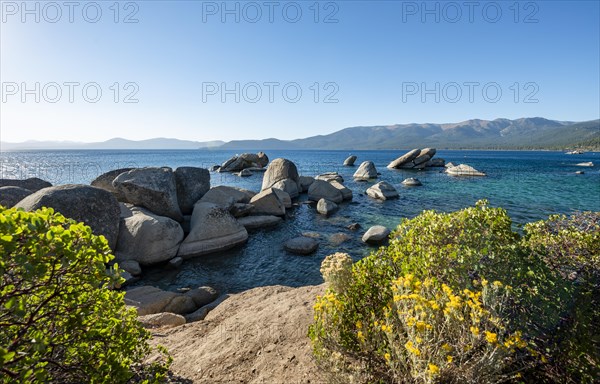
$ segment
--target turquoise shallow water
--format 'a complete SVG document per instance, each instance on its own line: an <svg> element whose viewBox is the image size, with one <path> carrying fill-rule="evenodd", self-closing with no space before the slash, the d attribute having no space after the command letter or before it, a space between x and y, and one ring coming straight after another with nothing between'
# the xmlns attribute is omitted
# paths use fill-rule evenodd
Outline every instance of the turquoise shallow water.
<svg viewBox="0 0 600 384"><path fill-rule="evenodd" d="M360 242L361 233L370 225L381 224L393 229L403 217L413 217L425 209L452 211L474 204L477 200L487 198L492 205L506 208L515 223L515 228L527 222L546 218L552 213L567 213L577 210L600 211L600 153L586 153L582 155L567 155L561 152L539 151L440 151L435 155L456 163L466 163L488 174L482 178L455 178L442 173L437 167L426 171L388 170L385 165L406 151L353 151L358 156L357 165L366 160L372 160L381 174L380 178L396 186L400 193L401 199L381 202L369 198L363 193L371 183L354 182L351 177L357 167L342 167L342 162L350 153L346 151L268 151L269 158L285 157L295 162L301 174L313 176L323 172L336 171L344 176L346 186L353 190L354 198L351 203L344 203L339 212L328 219L318 215L313 207L302 204L290 210L285 222L275 229L252 232L248 244L235 250L187 261L179 271L166 271L162 268L146 269L142 284L154 284L166 289L175 289L195 285L212 285L224 291L234 292L258 286L278 284L297 286L322 282L319 272L320 262L326 255L336 251L346 251L357 260L372 250ZM0 152L0 177L7 178L41 177L55 184L88 183L101 173L117 168L135 166L190 166L207 167L221 163L236 153L231 151L190 151L150 150L128 151L117 150L65 151ZM316 232L320 234L320 247L316 254L305 257L290 255L281 249L284 241L303 232ZM211 184L237 186L257 191L261 188L262 173L243 179L230 174L211 173ZM407 188L400 184L405 177L418 177L423 183L423 187ZM351 237L340 245L331 237L340 232ZM348 231L345 226L354 222L360 223L364 229L355 232ZM595 167L579 167L574 164L592 161ZM576 175L576 170L583 170L586 174Z"/></svg>

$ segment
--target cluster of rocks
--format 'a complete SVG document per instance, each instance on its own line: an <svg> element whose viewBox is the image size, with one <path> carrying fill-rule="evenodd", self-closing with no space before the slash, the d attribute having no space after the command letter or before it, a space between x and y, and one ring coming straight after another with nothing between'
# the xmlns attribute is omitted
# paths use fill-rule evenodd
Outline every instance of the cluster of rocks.
<svg viewBox="0 0 600 384"><path fill-rule="evenodd" d="M433 159L436 153L436 148L425 148L423 149L414 149L401 156L390 163L386 168L395 169L423 169L427 167L445 167L445 160L439 158Z"/></svg>
<svg viewBox="0 0 600 384"><path fill-rule="evenodd" d="M181 292L164 291L156 287L148 286L142 286L125 291L125 304L136 309L141 323L148 328L177 326L196 321L203 320L210 310L214 309L217 305L225 299L227 295L220 296L216 290L210 287L200 287L193 289L186 289Z"/></svg>
<svg viewBox="0 0 600 384"><path fill-rule="evenodd" d="M251 176L255 172L264 172L266 167L269 162L268 156L263 152L256 153L258 154L248 153L244 153L240 155L236 155L232 157L219 166L215 166L212 170L220 172L237 172L236 175L243 177Z"/></svg>
<svg viewBox="0 0 600 384"><path fill-rule="evenodd" d="M67 217L87 223L95 234L105 236L116 257L115 261L132 276L140 276L143 267L160 264L178 268L185 259L225 250L245 243L251 230L275 226L281 222L298 197L305 193L320 215L330 216L340 209L340 204L353 199L353 191L344 185L344 178L336 172L323 173L314 177L300 176L296 165L290 160L279 158L270 162L266 154L260 152L256 154L246 153L235 156L213 169L220 172L237 172L241 176L251 175L254 170L264 172L261 189L258 193L244 189L227 186L211 186L210 173L207 169L192 167L180 167L174 170L166 167L130 168L117 169L100 175L89 185L67 185L53 186L42 179L12 180L0 180L0 205L33 211L44 206L53 208ZM141 321L149 327L175 325L200 320L226 296L221 296L211 287L201 287L181 292L170 292L146 285L126 291L126 304L136 307ZM413 149L389 164L387 168L402 169L420 169L445 165L444 159L434 159L435 148ZM304 234L285 241L282 248L291 253L305 255L315 252L319 246L318 236ZM366 194L374 199L385 200L398 198L399 194L395 187L386 181L380 181L366 189ZM383 226L372 226L362 235L362 242L373 245L380 245L389 239L390 230ZM377 179L380 175L372 161L363 161L353 175L355 181L368 181ZM464 164L456 165L449 163L445 171L452 176L479 176L484 174ZM347 233L337 233L329 240L336 245L351 238ZM404 186L420 186L420 181L414 177L403 181ZM353 166L358 157L350 156L344 162L344 166ZM353 231L359 229L360 225L356 222L347 228Z"/></svg>

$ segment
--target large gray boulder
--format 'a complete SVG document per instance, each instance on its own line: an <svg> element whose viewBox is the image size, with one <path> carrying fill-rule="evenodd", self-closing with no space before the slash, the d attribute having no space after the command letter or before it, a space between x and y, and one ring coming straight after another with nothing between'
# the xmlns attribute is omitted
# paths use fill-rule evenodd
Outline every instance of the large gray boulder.
<svg viewBox="0 0 600 384"><path fill-rule="evenodd" d="M373 162L371 161L365 161L361 163L361 164L355 173L354 172L353 178L359 180L365 180L374 179L378 177L377 171Z"/></svg>
<svg viewBox="0 0 600 384"><path fill-rule="evenodd" d="M234 204L239 203L248 204L251 198L255 195L252 191L244 190L244 189L226 186L217 186L210 189L199 201L199 202L216 204L221 207L230 210Z"/></svg>
<svg viewBox="0 0 600 384"><path fill-rule="evenodd" d="M216 300L219 296L218 292L214 288L206 286L202 286L188 291L183 294L191 298L192 298L197 308L199 308L212 302Z"/></svg>
<svg viewBox="0 0 600 384"><path fill-rule="evenodd" d="M118 202L112 194L105 190L91 186L70 184L44 188L24 198L14 206L30 212L44 207L50 207L64 216L86 224L91 227L92 231L95 235L102 235L106 238L111 249L115 250L119 229L119 221L120 211Z"/></svg>
<svg viewBox="0 0 600 384"><path fill-rule="evenodd" d="M308 193L308 198L314 201L318 201L323 198L327 200L331 201L337 204L343 202L343 196L342 192L330 183L326 181L320 180L315 180L309 188Z"/></svg>
<svg viewBox="0 0 600 384"><path fill-rule="evenodd" d="M343 200L352 200L353 196L353 192L348 188L339 182L335 180L333 180L329 183L337 189L342 193Z"/></svg>
<svg viewBox="0 0 600 384"><path fill-rule="evenodd" d="M38 190L52 186L52 184L44 180L37 178L30 178L26 179L0 179L0 187L11 186L21 187L22 188L27 189L33 192L37 192Z"/></svg>
<svg viewBox="0 0 600 384"><path fill-rule="evenodd" d="M338 210L338 205L330 201L323 198L322 198L318 201L317 206L317 210L320 214L328 216L332 214Z"/></svg>
<svg viewBox="0 0 600 384"><path fill-rule="evenodd" d="M366 190L366 194L371 197L376 199L383 200L391 199L399 197L398 191L390 184L384 181L380 181L382 182L377 183Z"/></svg>
<svg viewBox="0 0 600 384"><path fill-rule="evenodd" d="M277 182L273 184L271 188L279 189L287 193L293 199L299 196L301 185L300 181L296 182L291 179L285 179Z"/></svg>
<svg viewBox="0 0 600 384"><path fill-rule="evenodd" d="M262 191L251 199L250 203L254 205L254 209L251 214L256 215L268 215L281 216L285 215L285 206L274 188L270 188Z"/></svg>
<svg viewBox="0 0 600 384"><path fill-rule="evenodd" d="M195 167L179 167L174 171L176 183L177 198L180 209L183 215L192 214L194 204L204 196L210 189L210 172L206 169Z"/></svg>
<svg viewBox="0 0 600 384"><path fill-rule="evenodd" d="M190 233L179 247L178 256L185 258L183 259L226 250L247 242L248 234L245 228L226 210L212 203L199 202L195 204L192 216Z"/></svg>
<svg viewBox="0 0 600 384"><path fill-rule="evenodd" d="M282 203L286 209L291 208L292 206L292 202L291 198L289 194L283 190L273 187L272 189L279 198Z"/></svg>
<svg viewBox="0 0 600 384"><path fill-rule="evenodd" d="M289 179L297 183L299 182L299 176L298 171L296 165L292 161L282 158L277 158L270 163L263 177L263 180L261 190L265 190L269 188L273 187L273 185L279 181ZM287 192L291 194L288 190Z"/></svg>
<svg viewBox="0 0 600 384"><path fill-rule="evenodd" d="M302 236L288 240L284 244L284 249L291 253L303 255L307 255L315 252L319 245L318 241L313 238Z"/></svg>
<svg viewBox="0 0 600 384"><path fill-rule="evenodd" d="M345 166L354 166L355 161L357 160L357 156L353 155L352 155L345 159L345 160L343 164Z"/></svg>
<svg viewBox="0 0 600 384"><path fill-rule="evenodd" d="M0 187L0 205L7 208L11 208L23 199L28 196L32 194L33 192L27 189L21 187L13 186L7 186L3 187Z"/></svg>
<svg viewBox="0 0 600 384"><path fill-rule="evenodd" d="M410 162L416 158L420 154L421 150L419 149L414 149L410 151L391 162L390 163L387 167L388 168L393 169L397 169Z"/></svg>
<svg viewBox="0 0 600 384"><path fill-rule="evenodd" d="M310 186L314 181L315 180L313 177L309 176L300 176L299 179L300 188L300 192L307 192Z"/></svg>
<svg viewBox="0 0 600 384"><path fill-rule="evenodd" d="M235 203L231 208L229 211L236 218L238 218L247 216L254 210L254 206L252 204L240 203Z"/></svg>
<svg viewBox="0 0 600 384"><path fill-rule="evenodd" d="M362 241L369 244L376 245L381 244L388 240L388 237L390 233L390 230L383 226L377 225L369 228L362 238Z"/></svg>
<svg viewBox="0 0 600 384"><path fill-rule="evenodd" d="M158 288L150 286L141 286L126 291L125 296L125 304L136 308L137 312L139 316L167 312L179 314L187 314L195 311L197 307L192 298L176 292L164 291Z"/></svg>
<svg viewBox="0 0 600 384"><path fill-rule="evenodd" d="M471 166L464 164L459 164L459 165L452 167L446 168L446 173L453 176L486 176L486 174L477 170Z"/></svg>
<svg viewBox="0 0 600 384"><path fill-rule="evenodd" d="M170 218L156 215L145 209L127 204L121 204L121 220L118 240L116 252L116 258L118 262L122 260L135 260L141 265L151 265L167 261L176 256L180 245L183 240L184 232L182 228L178 222Z"/></svg>
<svg viewBox="0 0 600 384"><path fill-rule="evenodd" d="M110 192L115 196L118 201L124 201L124 196L113 186L113 182L116 177L123 173L130 171L135 168L122 168L120 169L112 170L105 173L99 176L91 182L91 185L100 188L104 189Z"/></svg>
<svg viewBox="0 0 600 384"><path fill-rule="evenodd" d="M183 221L183 216L180 210L177 198L176 178L171 168L165 167L159 168L150 167L146 168L137 168L121 174L114 179L113 185L118 192L122 194L125 202L144 207L157 215L169 217L179 222Z"/></svg>
<svg viewBox="0 0 600 384"><path fill-rule="evenodd" d="M277 225L283 221L281 217L269 215L262 215L260 216L249 216L243 217L238 219L238 222L242 225L248 230L259 229L273 226Z"/></svg>

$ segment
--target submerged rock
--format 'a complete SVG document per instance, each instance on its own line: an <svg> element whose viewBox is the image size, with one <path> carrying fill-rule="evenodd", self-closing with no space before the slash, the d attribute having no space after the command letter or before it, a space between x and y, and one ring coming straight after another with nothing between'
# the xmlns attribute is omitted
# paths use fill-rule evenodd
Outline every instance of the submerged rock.
<svg viewBox="0 0 600 384"><path fill-rule="evenodd" d="M317 240L307 237L302 236L288 240L284 244L284 249L291 253L303 255L307 255L315 252L319 244Z"/></svg>
<svg viewBox="0 0 600 384"><path fill-rule="evenodd" d="M258 216L249 216L243 217L238 219L238 222L242 225L248 230L258 229L263 228L269 227L277 225L283 221L281 217L269 215L262 215Z"/></svg>

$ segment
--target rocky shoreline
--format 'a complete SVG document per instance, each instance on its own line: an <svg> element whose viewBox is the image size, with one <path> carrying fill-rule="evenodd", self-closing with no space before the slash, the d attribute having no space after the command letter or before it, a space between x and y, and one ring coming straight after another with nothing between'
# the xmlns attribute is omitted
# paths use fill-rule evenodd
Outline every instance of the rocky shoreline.
<svg viewBox="0 0 600 384"><path fill-rule="evenodd" d="M0 203L30 211L47 205L66 216L87 223L95 234L105 236L116 257L114 261L124 270L125 284L133 282L141 276L144 268L154 266L177 269L188 259L220 252L243 245L256 229L271 230L286 219L288 211L298 205L299 195L306 195L308 201L315 209L315 214L330 217L340 210L340 203L353 200L353 191L344 185L344 178L334 171L313 176L300 176L296 164L287 159L280 158L270 161L265 152L254 154L246 153L232 157L221 165L213 167L212 171L234 173L241 177L260 172L262 177L261 191L254 191L223 185L211 186L211 170L194 167L180 167L174 170L168 167L126 168L112 170L99 176L88 185L54 185L39 179L17 180L0 179ZM168 292L147 285L126 290L127 304L136 307L143 321L151 326L177 325L203 319L216 303L226 298L209 287L188 287L187 292ZM447 174L455 176L483 176L484 174L464 164L457 166L435 157L436 150L432 148L411 150L390 163L387 168L421 170L431 167L446 167ZM287 239L282 245L288 253L300 255L310 255L318 249L320 240L308 234ZM383 180L361 191L373 199L384 200L399 198L398 189ZM378 246L386 242L390 232L388 228L378 225L363 230L362 243ZM354 181L375 182L380 176L373 162L367 160L360 164L353 175ZM419 179L409 178L402 183L408 186L421 186ZM357 157L352 155L343 162L344 166L353 167ZM356 222L349 230L356 230L360 227Z"/></svg>

